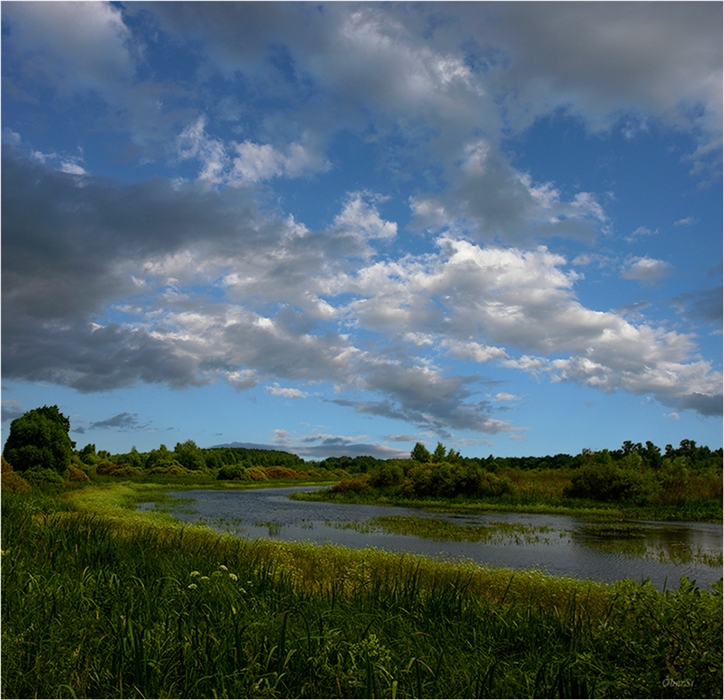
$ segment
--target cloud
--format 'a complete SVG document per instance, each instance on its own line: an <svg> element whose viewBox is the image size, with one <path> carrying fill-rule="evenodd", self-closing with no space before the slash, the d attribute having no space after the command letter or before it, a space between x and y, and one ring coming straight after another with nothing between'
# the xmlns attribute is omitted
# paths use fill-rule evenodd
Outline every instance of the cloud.
<svg viewBox="0 0 724 700"><path fill-rule="evenodd" d="M287 398L305 398L309 395L307 393L295 388L280 387L278 383L274 383L274 385L265 387L266 391L272 395Z"/></svg>
<svg viewBox="0 0 724 700"><path fill-rule="evenodd" d="M65 92L95 90L107 97L115 84L127 84L134 77L137 51L130 31L125 25L121 10L108 3L65 2L42 5L34 3L19 3L7 6L3 12L3 23L10 27L3 41L11 46L15 54L23 63L23 71L27 74L51 78L58 89Z"/></svg>
<svg viewBox="0 0 724 700"><path fill-rule="evenodd" d="M495 395L494 400L497 401L516 401L521 397L505 392L500 392Z"/></svg>
<svg viewBox="0 0 724 700"><path fill-rule="evenodd" d="M386 441L395 442L417 442L418 440L417 435L405 434L399 434L397 435L385 435L384 438Z"/></svg>
<svg viewBox="0 0 724 700"><path fill-rule="evenodd" d="M693 216L688 216L688 217L678 220L674 224L674 226L689 226L693 225L699 221Z"/></svg>
<svg viewBox="0 0 724 700"><path fill-rule="evenodd" d="M196 160L200 162L201 168L197 177L200 182L212 185L220 184L238 186L260 183L279 176L295 177L327 171L331 166L328 161L308 143L293 142L280 149L270 144L258 144L247 140L241 143L232 142L228 145L218 138L214 138L207 133L207 117L201 114L194 122L183 129L177 139L177 155L180 160Z"/></svg>
<svg viewBox="0 0 724 700"><path fill-rule="evenodd" d="M658 235L659 231L658 229L653 231L645 226L639 226L636 230L632 232L630 236L626 237L626 241L632 243L637 239L641 237L647 236Z"/></svg>
<svg viewBox="0 0 724 700"><path fill-rule="evenodd" d="M53 382L85 391L102 391L148 381L178 388L224 380L239 391L270 380L269 392L289 393L282 382L331 382L342 395L335 402L361 413L399 419L448 439L453 429L489 434L521 430L495 416L492 405L474 397L481 376L444 371L434 363L435 356L491 364L612 391L652 394L663 403L707 413L715 409L721 376L697 356L690 336L626 320L621 314L585 308L574 292L580 275L569 267L565 258L542 246L526 249L477 244L449 232L438 238L435 252L376 258L374 245L383 245L397 229L379 213L380 197L366 192L348 192L328 230L311 231L291 218L260 210L247 190L156 180L123 186L91 176L79 178L32 163L7 149L3 158L3 371L8 378ZM654 274L639 258L627 268L641 279ZM555 201L556 195L545 190L537 196Z"/></svg>
<svg viewBox="0 0 724 700"><path fill-rule="evenodd" d="M11 399L3 399L1 404L2 412L2 423L9 420L11 421L24 415L24 411L21 410L19 402Z"/></svg>
<svg viewBox="0 0 724 700"><path fill-rule="evenodd" d="M84 434L90 430L109 429L124 432L147 429L151 423L143 423L139 421L137 413L123 412L104 420L90 423L86 426L79 426L73 429L73 433Z"/></svg>
<svg viewBox="0 0 724 700"><path fill-rule="evenodd" d="M569 237L592 240L600 230L605 229L608 219L593 193L579 192L570 200L566 201L552 183L535 183L530 175L516 171L500 152L486 150L482 156L479 145L475 146L474 168L471 164L470 143L465 148L467 160L463 161L463 167L452 170L449 177L452 186L442 193L419 194L410 198L410 206L413 213L413 224L416 228L434 231L464 231L473 241L499 240L508 244L526 244L535 239L558 237Z"/></svg>
<svg viewBox="0 0 724 700"><path fill-rule="evenodd" d="M703 321L721 326L724 313L722 301L723 295L723 290L721 284L718 287L682 294L673 299L671 302L682 314L689 318Z"/></svg>
<svg viewBox="0 0 724 700"><path fill-rule="evenodd" d="M711 409L705 400L695 400L694 394L715 398L720 392L721 375L706 361L693 359L693 344L688 336L644 323L636 325L619 314L588 309L578 302L572 290L578 275L563 270L566 260L542 247L527 251L479 246L442 236L439 256L369 266L346 285L359 295L350 305L360 325L400 337L422 331L455 356L484 363L492 361L538 375L548 372L554 381L575 381L607 392L623 390L636 394L652 393L658 400L704 412ZM383 415L398 415L400 408L388 402L360 402L355 410ZM456 406L464 406L465 384L458 384ZM472 417L469 406L460 422ZM485 339L485 343L469 340L470 336Z"/></svg>
<svg viewBox="0 0 724 700"><path fill-rule="evenodd" d="M621 278L635 280L645 284L658 284L666 276L672 273L673 269L670 263L661 260L653 259L646 256L630 258L625 264L625 266L621 273Z"/></svg>
<svg viewBox="0 0 724 700"><path fill-rule="evenodd" d="M697 108L696 124L706 137L717 138L720 133L722 100L721 31L722 9L719 5L672 3L663 5L646 3L599 4L577 3L521 5L508 3L495 7L497 20L482 28L488 38L500 45L511 62L504 76L511 84L528 86L519 99L519 108L528 103L532 108L526 119L532 119L547 106L551 109L560 104L585 117L594 128L606 127L628 112L651 113L673 125L690 124Z"/></svg>
<svg viewBox="0 0 724 700"><path fill-rule="evenodd" d="M250 389L258 385L259 379L255 371L246 369L248 370L243 370L227 372L224 376L224 380L237 391L240 391Z"/></svg>
<svg viewBox="0 0 724 700"><path fill-rule="evenodd" d="M271 449L284 449L305 458L314 459L324 459L328 457L357 456L371 456L379 459L404 458L409 457L409 452L376 443L365 443L359 441L366 436L353 437L316 433L310 435L299 437L292 436L287 430L277 429L273 431L275 435ZM233 443L242 446L246 445L242 443Z"/></svg>
<svg viewBox="0 0 724 700"><path fill-rule="evenodd" d="M382 220L375 204L380 201L380 197L368 192L355 192L348 195L342 211L334 218L334 226L337 230L349 232L353 235L359 235L363 240L386 239L394 238L397 233L397 224L393 222Z"/></svg>
<svg viewBox="0 0 724 700"><path fill-rule="evenodd" d="M723 399L721 391L719 393L705 394L693 392L683 397L678 397L670 402L668 405L672 405L681 410L691 409L704 416L722 416L723 408Z"/></svg>

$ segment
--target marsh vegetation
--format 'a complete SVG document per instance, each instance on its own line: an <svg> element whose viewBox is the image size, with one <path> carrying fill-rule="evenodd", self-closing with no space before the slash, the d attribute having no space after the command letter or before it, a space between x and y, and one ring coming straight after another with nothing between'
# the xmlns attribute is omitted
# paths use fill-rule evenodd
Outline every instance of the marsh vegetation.
<svg viewBox="0 0 724 700"><path fill-rule="evenodd" d="M509 697L718 697L721 688L722 582L706 592L685 581L663 594L650 585L627 581L610 584L396 554L263 540L247 541L165 521L168 515L131 513L117 504L93 510L87 493L71 499L33 494L3 495L2 596L3 697Z"/></svg>

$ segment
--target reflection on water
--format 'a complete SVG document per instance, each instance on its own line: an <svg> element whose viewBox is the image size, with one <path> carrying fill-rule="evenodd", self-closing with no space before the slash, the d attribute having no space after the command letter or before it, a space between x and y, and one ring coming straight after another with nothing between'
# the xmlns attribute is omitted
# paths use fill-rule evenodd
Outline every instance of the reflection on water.
<svg viewBox="0 0 724 700"><path fill-rule="evenodd" d="M436 557L469 559L482 564L519 568L535 568L554 574L608 581L629 578L639 581L647 578L659 588L676 586L683 575L704 587L722 577L722 527L716 524L647 522L617 523L588 523L576 517L516 513L458 514L443 515L410 508L297 501L288 500L289 493L314 490L319 486L258 489L243 491L219 491L199 490L172 492L170 496L185 499L178 508L170 507L174 516L186 522L203 522L217 531L228 532L250 539L263 538L338 544L356 548L373 547L393 551L404 551ZM142 510L153 509L153 503L139 505Z"/></svg>

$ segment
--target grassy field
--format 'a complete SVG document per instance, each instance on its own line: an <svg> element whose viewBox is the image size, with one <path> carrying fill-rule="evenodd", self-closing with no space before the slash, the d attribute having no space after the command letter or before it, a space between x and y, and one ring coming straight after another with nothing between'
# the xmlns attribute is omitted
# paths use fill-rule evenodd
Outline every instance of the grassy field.
<svg viewBox="0 0 724 700"><path fill-rule="evenodd" d="M3 494L2 510L2 697L720 697L722 678L722 582L707 592L685 582L667 593L627 581L613 585L460 563L446 563L409 555L268 541L247 542L199 527L183 527L162 512L136 514L127 507L158 492L153 485L120 484L88 487L65 495Z"/></svg>

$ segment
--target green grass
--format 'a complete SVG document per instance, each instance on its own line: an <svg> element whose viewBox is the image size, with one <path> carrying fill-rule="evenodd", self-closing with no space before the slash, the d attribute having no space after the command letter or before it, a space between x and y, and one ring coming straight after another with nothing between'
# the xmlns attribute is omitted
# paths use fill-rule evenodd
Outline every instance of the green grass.
<svg viewBox="0 0 724 700"><path fill-rule="evenodd" d="M249 542L198 527L182 527L162 513L134 514L125 507L150 489L118 484L114 490L86 489L65 498L31 495L2 495L2 697L720 697L722 678L722 583L705 592L686 582L665 593L628 581L613 585L504 569L368 550L263 541Z"/></svg>

